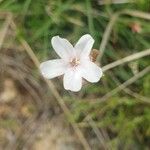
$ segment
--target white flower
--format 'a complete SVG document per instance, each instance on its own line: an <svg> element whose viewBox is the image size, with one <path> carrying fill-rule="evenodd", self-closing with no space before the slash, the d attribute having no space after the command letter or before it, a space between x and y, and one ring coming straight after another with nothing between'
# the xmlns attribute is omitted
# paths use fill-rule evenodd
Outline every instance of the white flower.
<svg viewBox="0 0 150 150"><path fill-rule="evenodd" d="M71 45L69 41L65 39L58 36L53 37L51 41L53 47L56 52L60 57L62 59L57 59L51 60L41 63L40 68L42 75L46 78L51 79L64 74L63 81L64 87L66 90L70 90L76 92L80 90L82 86L82 78L83 78L90 82L98 82L102 76L102 72L101 68L91 61L89 56L93 45L94 43L94 39L88 34L86 34L81 37L74 47Z"/></svg>

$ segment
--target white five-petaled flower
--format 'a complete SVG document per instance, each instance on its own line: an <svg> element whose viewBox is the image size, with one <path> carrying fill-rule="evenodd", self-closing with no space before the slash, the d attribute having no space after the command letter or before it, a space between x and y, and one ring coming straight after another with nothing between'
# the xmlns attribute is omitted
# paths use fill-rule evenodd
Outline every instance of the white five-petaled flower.
<svg viewBox="0 0 150 150"><path fill-rule="evenodd" d="M53 47L56 52L60 57L62 59L57 59L51 60L41 63L40 68L42 75L46 78L51 79L64 74L63 81L64 87L66 90L70 90L76 92L80 90L82 86L82 78L83 78L90 82L98 82L100 79L102 75L102 71L100 67L99 67L94 63L90 60L90 54L92 47L94 43L94 39L88 34L84 35L83 35L75 45L74 47L71 45L69 41L65 39L58 36L54 36L51 41Z"/></svg>

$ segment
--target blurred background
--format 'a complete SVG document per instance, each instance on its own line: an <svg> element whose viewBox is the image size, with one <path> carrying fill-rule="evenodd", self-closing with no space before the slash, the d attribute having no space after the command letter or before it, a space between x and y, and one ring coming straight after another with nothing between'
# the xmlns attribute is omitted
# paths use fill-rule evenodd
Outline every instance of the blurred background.
<svg viewBox="0 0 150 150"><path fill-rule="evenodd" d="M150 150L150 56L150 0L51 0L0 0L0 150L97 150ZM42 78L38 69L39 63L49 59L58 57L52 48L50 41L53 36L58 35L68 39L71 43L75 43L82 35L87 33L91 34L95 40L94 48L100 51L97 61L104 71L104 75L99 83L93 84L86 83L80 92L76 93L65 91L61 79L57 78L51 81L48 81Z"/></svg>

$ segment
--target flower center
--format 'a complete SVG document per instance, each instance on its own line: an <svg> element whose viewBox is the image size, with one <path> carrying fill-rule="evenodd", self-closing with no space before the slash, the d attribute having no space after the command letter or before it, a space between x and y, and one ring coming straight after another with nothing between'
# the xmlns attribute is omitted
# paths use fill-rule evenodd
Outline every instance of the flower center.
<svg viewBox="0 0 150 150"><path fill-rule="evenodd" d="M74 59L71 59L70 63L72 67L75 67L79 65L80 64L80 60L76 58L72 58Z"/></svg>

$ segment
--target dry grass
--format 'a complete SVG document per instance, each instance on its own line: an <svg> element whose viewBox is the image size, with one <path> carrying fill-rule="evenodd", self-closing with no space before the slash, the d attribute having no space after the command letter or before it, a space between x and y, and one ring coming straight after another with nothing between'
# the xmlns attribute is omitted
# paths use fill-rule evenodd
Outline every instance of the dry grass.
<svg viewBox="0 0 150 150"><path fill-rule="evenodd" d="M47 124L47 122L49 115L49 109L56 104L50 104L56 99L60 107L64 113L67 119L69 118L73 118L73 113L72 115L71 108L65 102L65 94L59 91L56 86L52 81L41 78L39 71L37 71L40 63L34 51L25 39L21 37L17 38L17 27L13 19L13 15L10 13L1 13L0 16L4 18L4 24L1 30L0 45L0 52L1 62L0 66L1 70L1 80L5 80L4 83L4 90L1 90L1 97L0 101L3 103L11 101L11 99L16 99L16 103L11 105L22 110L18 112L9 107L8 106L9 112L13 111L17 114L15 119L17 123L15 131L18 130L14 135L12 132L6 131L8 136L6 140L10 142L7 146L5 142L4 143L6 149L11 149L12 145L16 149L22 149L26 147L30 147L35 141L37 135L42 128L43 123ZM86 120L89 123L83 123L79 124L70 120L70 123L78 139L85 150L89 150L92 149L90 143L83 133L83 131L80 127L87 126L91 128L94 132L99 142L101 149L113 149L109 143L110 142L110 138L107 131L103 128L98 127L93 118L89 115L87 115ZM130 85L135 83L139 79L150 72L150 68L149 66L144 69L129 79L122 83L119 83L116 87L106 94L100 98L92 99L92 103L99 103L104 102L110 98L114 95L122 90L127 93L143 100L144 102L149 103L149 101L140 95L127 88ZM102 41L100 45L100 49L101 53L96 61L101 62L107 46L113 27L116 23L118 19L121 15L128 15L141 18L150 20L150 15L146 13L138 11L123 10L116 13L112 16L109 22L103 35ZM123 64L150 55L150 49L147 49L140 52L135 53L124 58L119 59L107 65L102 67L103 71L106 72L115 67L118 67ZM12 34L16 37L18 43L14 44L14 48L9 50L9 46L5 49L3 46L5 42L7 43L6 39L8 32ZM77 95L70 93L66 92L66 95L72 96L76 98L85 96L81 95ZM28 110L30 105L33 106L33 114ZM32 70L36 71L36 77L32 74ZM53 95L46 95L45 97L45 92L49 92ZM20 87L24 90L22 94L21 92ZM26 102L27 97L30 101ZM21 121L24 116L25 120ZM43 88L41 91L41 84ZM8 116L13 118L10 114ZM61 127L60 133L63 129ZM7 99L4 98L8 95ZM16 50L16 44L18 50ZM51 135L49 139L51 140ZM36 110L34 113L34 109Z"/></svg>

